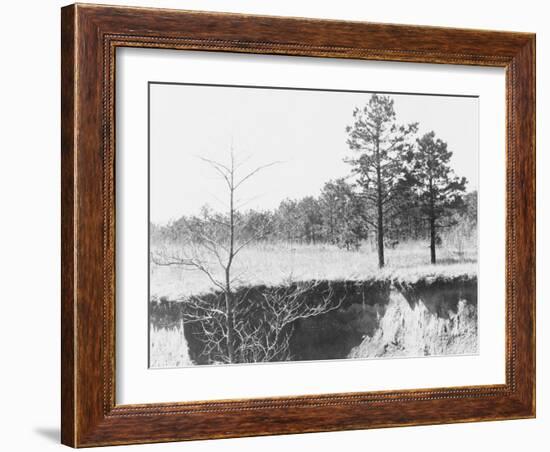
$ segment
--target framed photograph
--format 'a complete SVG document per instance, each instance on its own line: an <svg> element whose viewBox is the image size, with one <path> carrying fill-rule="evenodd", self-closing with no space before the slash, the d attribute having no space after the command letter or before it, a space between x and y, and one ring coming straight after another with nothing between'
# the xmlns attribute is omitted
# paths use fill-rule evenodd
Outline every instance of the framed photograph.
<svg viewBox="0 0 550 452"><path fill-rule="evenodd" d="M534 34L75 4L62 8L62 443L78 447L523 418L535 417L535 38Z"/></svg>

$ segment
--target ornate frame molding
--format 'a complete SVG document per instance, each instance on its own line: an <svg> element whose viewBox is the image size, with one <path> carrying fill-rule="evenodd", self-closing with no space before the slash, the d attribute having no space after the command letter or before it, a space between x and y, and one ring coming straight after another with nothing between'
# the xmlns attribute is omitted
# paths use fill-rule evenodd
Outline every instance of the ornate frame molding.
<svg viewBox="0 0 550 452"><path fill-rule="evenodd" d="M289 433L533 417L535 413L535 36L530 34L331 21L85 5L77 4L62 8L62 410L62 442L73 447ZM507 148L506 289L506 383L501 385L216 401L122 406L115 403L115 114L114 100L116 53L117 47L140 47L288 55L506 67Z"/></svg>

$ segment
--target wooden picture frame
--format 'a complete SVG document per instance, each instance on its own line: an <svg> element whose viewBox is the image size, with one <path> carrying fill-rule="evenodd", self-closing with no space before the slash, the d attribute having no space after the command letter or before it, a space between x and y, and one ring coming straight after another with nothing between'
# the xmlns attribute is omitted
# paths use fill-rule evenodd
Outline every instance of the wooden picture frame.
<svg viewBox="0 0 550 452"><path fill-rule="evenodd" d="M62 312L61 384L62 388L62 443L77 447L359 429L398 426L528 418L535 417L535 34L366 23L75 4L62 8ZM115 122L115 50L119 47L137 47L337 58L502 67L506 70L506 381L501 385L335 394L201 402L179 402L143 405L116 405L115 400Z"/></svg>

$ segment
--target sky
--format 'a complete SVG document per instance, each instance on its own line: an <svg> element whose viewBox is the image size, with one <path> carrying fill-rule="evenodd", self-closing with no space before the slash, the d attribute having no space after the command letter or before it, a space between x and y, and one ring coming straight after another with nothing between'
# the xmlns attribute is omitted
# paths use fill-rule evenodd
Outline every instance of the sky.
<svg viewBox="0 0 550 452"><path fill-rule="evenodd" d="M150 84L150 220L157 224L164 224L183 215L196 214L205 203L217 211L227 211L227 192L220 177L202 158L228 163L232 147L243 176L258 166L278 162L243 183L237 194L245 209L274 209L284 199L318 195L325 182L350 175L350 166L343 159L353 155L346 143L347 135L345 128L353 122L353 108L365 106L372 93L293 90L265 88L177 85L173 84ZM476 189L478 184L479 119L477 98L407 94L392 94L398 124L419 123L419 136L432 130L445 142L453 153L451 164L457 175L468 178L468 190Z"/></svg>

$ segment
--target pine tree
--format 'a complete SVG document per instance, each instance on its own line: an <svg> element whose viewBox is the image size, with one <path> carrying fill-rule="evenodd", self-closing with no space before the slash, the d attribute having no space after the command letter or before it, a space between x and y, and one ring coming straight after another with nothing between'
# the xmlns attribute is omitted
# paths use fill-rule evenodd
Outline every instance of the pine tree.
<svg viewBox="0 0 550 452"><path fill-rule="evenodd" d="M320 196L319 201L322 217L324 235L329 242L347 250L358 249L363 239L366 238L368 230L365 221L366 217L363 204L360 199L356 194L352 185L348 183L342 178L325 183Z"/></svg>
<svg viewBox="0 0 550 452"><path fill-rule="evenodd" d="M453 154L448 148L447 143L436 137L434 131L427 133L417 140L416 148L408 153L407 158L409 165L409 176L411 185L419 197L419 210L428 224L430 236L430 255L432 264L436 264L436 245L439 240L438 232L440 228L451 226L450 215L463 205L463 196L467 182L466 178L456 176L450 165L450 161Z"/></svg>
<svg viewBox="0 0 550 452"><path fill-rule="evenodd" d="M362 195L369 211L373 211L376 221L371 223L377 234L377 243L379 267L384 267L384 234L388 216L395 208L395 202L400 193L398 184L403 175L403 154L409 147L408 138L417 131L417 124L413 123L406 126L397 124L394 106L394 101L391 97L373 94L367 104L362 108L356 108L353 113L354 123L346 128L348 135L347 143L351 150L355 152L357 156L344 160L353 167L352 171L358 176L358 183L362 189Z"/></svg>

